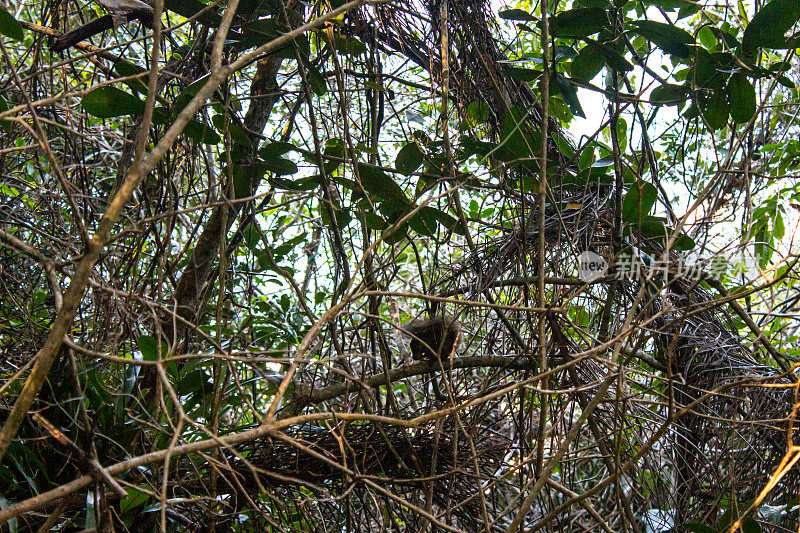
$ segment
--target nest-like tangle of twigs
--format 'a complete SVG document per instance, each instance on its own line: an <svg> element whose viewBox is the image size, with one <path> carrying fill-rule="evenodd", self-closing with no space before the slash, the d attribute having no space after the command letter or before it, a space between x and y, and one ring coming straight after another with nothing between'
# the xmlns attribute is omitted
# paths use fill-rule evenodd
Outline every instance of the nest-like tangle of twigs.
<svg viewBox="0 0 800 533"><path fill-rule="evenodd" d="M612 224L609 192L610 188L605 185L595 184L587 187L566 187L559 190L557 200L548 202L545 208L545 239L547 246L546 268L551 272L568 272L576 262L577 254L584 250L607 251ZM440 286L449 286L457 278L462 287L461 292L469 292L467 288L480 292L497 281L505 278L509 271L518 271L519 267L537 247L539 231L536 224L538 210L528 197L520 197L519 202L525 207L521 211L527 214L527 223L505 230L498 236L480 243L476 254L470 254L465 261L450 266L450 272L437 281Z"/></svg>
<svg viewBox="0 0 800 533"><path fill-rule="evenodd" d="M498 504L497 486L486 488L504 464L511 443L485 419L480 424L454 429L451 421L437 431L434 426L407 429L370 422L342 424L331 428L307 425L290 429L282 438L266 438L244 444L226 452L224 461L219 465L218 491L232 495L228 503L232 511L249 501L248 495L258 494L261 487L269 486L270 499L286 498L286 506L296 506L295 512L303 514L314 531L337 531L346 526L337 495L354 492L349 500L360 531L370 531L379 526L381 513L364 494L365 489L371 487L375 496L382 499L390 491L395 498L387 498L382 502L383 510L395 515L395 520L420 526L423 520L419 515L400 504L397 497L412 503L420 503L419 494L430 491L434 505L430 512L435 516L448 512L464 530L478 531L484 504L492 515ZM204 487L180 482L178 486L196 493Z"/></svg>
<svg viewBox="0 0 800 533"><path fill-rule="evenodd" d="M0 307L3 311L0 315L0 376L7 372L13 372L30 360L44 341L51 324L50 310L54 301L52 291L47 291L48 284L45 272L36 261L0 244ZM17 196L0 194L0 230L16 227L29 228L32 220L47 221L51 228L60 224L50 199L29 190L30 185L5 175L0 175L0 182L15 190L27 191L35 198L39 198L39 202L25 201L22 193ZM42 250L47 254L51 250Z"/></svg>
<svg viewBox="0 0 800 533"><path fill-rule="evenodd" d="M660 302L662 306L668 301L671 309L659 318L659 353L663 361L683 378L676 385L676 397L681 407L697 402L690 412L676 421L674 434L677 481L677 508L679 515L696 520L712 520L721 501L733 490L741 502L750 502L758 495L787 450L787 433L793 400L794 389L791 379L774 367L760 363L736 332L725 313L711 304L714 297L701 287L680 279L670 285L672 289ZM800 476L792 469L768 496L767 503L787 504L800 487Z"/></svg>

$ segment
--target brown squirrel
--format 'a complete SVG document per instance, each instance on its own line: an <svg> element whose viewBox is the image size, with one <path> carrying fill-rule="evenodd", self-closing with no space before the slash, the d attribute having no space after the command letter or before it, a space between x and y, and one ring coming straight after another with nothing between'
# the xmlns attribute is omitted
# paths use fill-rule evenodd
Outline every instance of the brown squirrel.
<svg viewBox="0 0 800 533"><path fill-rule="evenodd" d="M424 360L445 358L449 359L453 355L460 336L461 324L452 317L437 315L427 319L417 319L405 325L403 331L411 337L410 349L413 360Z"/></svg>

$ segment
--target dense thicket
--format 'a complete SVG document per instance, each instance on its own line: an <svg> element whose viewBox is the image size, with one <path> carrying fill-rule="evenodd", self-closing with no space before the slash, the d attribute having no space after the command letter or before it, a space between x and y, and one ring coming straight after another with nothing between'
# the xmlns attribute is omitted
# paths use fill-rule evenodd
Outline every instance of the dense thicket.
<svg viewBox="0 0 800 533"><path fill-rule="evenodd" d="M800 9L795 1L575 0L499 4L482 0L303 2L297 0L161 1L129 12L79 0L11 1L0 12L0 517L0 531L670 531L795 531L798 526L795 420L799 293L794 241L800 205L795 47Z"/></svg>

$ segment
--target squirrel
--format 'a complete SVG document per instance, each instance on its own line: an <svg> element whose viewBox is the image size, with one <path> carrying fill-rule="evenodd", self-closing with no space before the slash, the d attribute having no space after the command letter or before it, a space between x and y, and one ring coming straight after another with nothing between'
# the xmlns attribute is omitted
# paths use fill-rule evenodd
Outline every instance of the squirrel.
<svg viewBox="0 0 800 533"><path fill-rule="evenodd" d="M427 319L418 319L410 322L403 327L403 332L411 338L410 349L413 360L430 360L443 362L452 358L457 347L461 331L460 323L449 316L435 315ZM448 398L441 392L435 372L431 372L431 382L436 399L441 402L447 402Z"/></svg>
<svg viewBox="0 0 800 533"><path fill-rule="evenodd" d="M411 338L410 349L413 360L436 360L442 358L449 358L453 355L460 336L461 326L459 322L448 316L437 315L427 319L417 319L407 324L402 330Z"/></svg>

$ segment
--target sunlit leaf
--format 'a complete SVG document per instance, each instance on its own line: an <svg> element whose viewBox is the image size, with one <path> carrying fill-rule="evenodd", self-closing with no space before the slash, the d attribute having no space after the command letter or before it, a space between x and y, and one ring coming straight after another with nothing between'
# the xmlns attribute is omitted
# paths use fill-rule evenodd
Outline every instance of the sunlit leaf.
<svg viewBox="0 0 800 533"><path fill-rule="evenodd" d="M106 86L95 89L82 98L81 105L89 114L99 118L109 118L128 115L139 115L143 114L145 106L144 102L135 96L115 87L109 86Z"/></svg>
<svg viewBox="0 0 800 533"><path fill-rule="evenodd" d="M657 188L652 183L640 180L631 185L624 199L622 209L622 219L627 222L635 222L642 219L649 213L656 201L658 194Z"/></svg>
<svg viewBox="0 0 800 533"><path fill-rule="evenodd" d="M483 101L474 101L467 106L467 117L469 118L470 126L473 127L483 124L489 119L491 109L488 103Z"/></svg>

